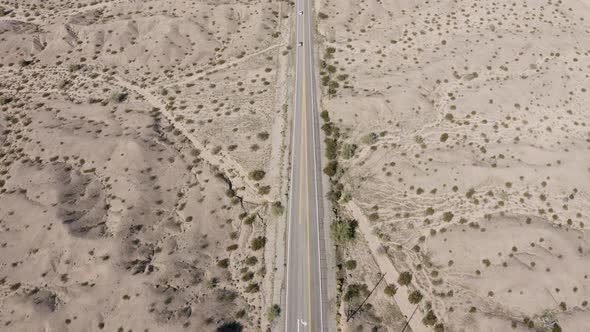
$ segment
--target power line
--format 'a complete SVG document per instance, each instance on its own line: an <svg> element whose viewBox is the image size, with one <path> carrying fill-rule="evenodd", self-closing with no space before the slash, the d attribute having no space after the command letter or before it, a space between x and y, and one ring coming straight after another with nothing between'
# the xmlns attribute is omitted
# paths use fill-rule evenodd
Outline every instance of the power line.
<svg viewBox="0 0 590 332"><path fill-rule="evenodd" d="M401 332L405 332L404 331L409 324L410 321L413 317L415 313L418 308L418 306L417 304L413 312L410 317L406 322L406 323L401 331Z"/></svg>
<svg viewBox="0 0 590 332"><path fill-rule="evenodd" d="M385 274L383 274L377 283L373 288L371 291L359 306L356 310L355 310L348 316L346 321L348 322L349 320L353 318L353 317L361 308L368 299L372 294L377 287L384 278L385 276Z"/></svg>

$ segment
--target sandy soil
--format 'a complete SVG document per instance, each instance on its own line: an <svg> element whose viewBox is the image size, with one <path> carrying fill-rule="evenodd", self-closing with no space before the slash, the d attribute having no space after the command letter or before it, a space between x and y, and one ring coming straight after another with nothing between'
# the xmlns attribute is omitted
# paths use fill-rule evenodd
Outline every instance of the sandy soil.
<svg viewBox="0 0 590 332"><path fill-rule="evenodd" d="M186 1L25 1L0 2L4 11L0 21L0 287L0 329L14 331L54 330L59 331L159 331L182 330L215 331L224 327L248 330L264 330L268 327L267 308L281 300L274 277L281 278L282 262L275 260L275 247L281 247L282 238L275 237L284 214L276 202L284 202L285 145L288 54L290 5L277 1L224 1L217 3Z"/></svg>
<svg viewBox="0 0 590 332"><path fill-rule="evenodd" d="M565 332L590 330L587 302L590 298L588 221L590 188L590 155L588 70L590 66L589 3L575 0L553 1L495 2L467 0L451 1L364 1L344 3L332 0L317 0L317 8L323 15L318 24L323 50L324 106L339 131L337 159L340 169L333 178L345 186L339 201L344 214L359 221L357 237L378 240L367 247L378 264L365 274L384 272L399 289L393 300L407 317L412 307L407 294L416 291L423 295L411 328L456 331L556 330L559 325ZM362 276L343 278L343 290L353 283L364 282L371 288L375 281L362 282ZM399 286L398 274L409 271L413 278L408 286ZM376 324L378 330L399 331L389 324ZM344 248L342 261L359 254ZM342 320L340 326L351 331L357 328ZM343 302L342 313L350 306Z"/></svg>

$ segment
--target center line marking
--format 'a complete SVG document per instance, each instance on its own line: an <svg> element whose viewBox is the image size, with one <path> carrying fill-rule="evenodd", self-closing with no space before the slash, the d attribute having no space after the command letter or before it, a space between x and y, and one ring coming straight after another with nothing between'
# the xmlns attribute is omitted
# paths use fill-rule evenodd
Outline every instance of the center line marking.
<svg viewBox="0 0 590 332"><path fill-rule="evenodd" d="M308 331L312 331L312 307L311 274L311 259L310 236L310 218L309 192L308 163L307 127L307 79L305 50L308 44L304 42L302 49L302 53L304 57L302 65L303 69L302 92L302 126L303 132L302 134L304 143L303 148L303 157L305 161L304 166L305 192L306 224L307 250L307 266L308 300ZM305 29L305 15L302 19L303 23L302 25Z"/></svg>

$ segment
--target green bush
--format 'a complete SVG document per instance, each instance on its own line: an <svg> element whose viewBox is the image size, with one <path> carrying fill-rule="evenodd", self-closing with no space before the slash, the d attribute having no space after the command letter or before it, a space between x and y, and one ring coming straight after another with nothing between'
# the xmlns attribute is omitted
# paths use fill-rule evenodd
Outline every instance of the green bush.
<svg viewBox="0 0 590 332"><path fill-rule="evenodd" d="M229 259L225 258L225 259L220 260L217 262L217 266L223 268L227 268L229 265Z"/></svg>
<svg viewBox="0 0 590 332"><path fill-rule="evenodd" d="M126 100L127 96L127 93L120 92L116 92L111 95L111 101L116 103L120 103Z"/></svg>
<svg viewBox="0 0 590 332"><path fill-rule="evenodd" d="M268 321L272 323L274 321L280 316L281 310L280 306L276 304L273 304L272 306L268 308L267 313L267 317Z"/></svg>
<svg viewBox="0 0 590 332"><path fill-rule="evenodd" d="M22 59L18 62L21 67L25 67L31 64L32 62L33 61L29 60Z"/></svg>
<svg viewBox="0 0 590 332"><path fill-rule="evenodd" d="M333 89L337 89L339 87L339 83L336 81L329 81L328 86L329 88Z"/></svg>
<svg viewBox="0 0 590 332"><path fill-rule="evenodd" d="M324 132L326 136L331 136L335 128L331 122L325 122L322 126L321 128Z"/></svg>
<svg viewBox="0 0 590 332"><path fill-rule="evenodd" d="M401 272L398 278L398 283L403 286L406 286L410 284L412 280L412 273L408 271Z"/></svg>
<svg viewBox="0 0 590 332"><path fill-rule="evenodd" d="M80 69L80 65L78 64L70 64L68 67L69 72L73 73L74 72L78 71Z"/></svg>
<svg viewBox="0 0 590 332"><path fill-rule="evenodd" d="M222 289L217 293L217 300L221 302L228 303L230 303L234 301L238 296L238 294L234 291Z"/></svg>
<svg viewBox="0 0 590 332"><path fill-rule="evenodd" d="M330 160L332 160L336 159L337 155L337 141L334 139L330 138L326 138L325 140L326 148L325 153L326 157Z"/></svg>
<svg viewBox="0 0 590 332"><path fill-rule="evenodd" d="M262 170L254 170L249 173L249 177L251 180L258 181L262 180L265 176L266 173Z"/></svg>
<svg viewBox="0 0 590 332"><path fill-rule="evenodd" d="M256 216L255 214L252 214L243 219L243 223L246 225L250 225L254 223Z"/></svg>
<svg viewBox="0 0 590 332"><path fill-rule="evenodd" d="M454 218L454 214L451 212L448 211L443 213L443 219L445 222L449 222Z"/></svg>
<svg viewBox="0 0 590 332"><path fill-rule="evenodd" d="M351 159L354 155L356 151L357 147L355 144L352 144L344 143L341 150L341 157L346 160Z"/></svg>
<svg viewBox="0 0 590 332"><path fill-rule="evenodd" d="M250 271L246 271L248 272L245 272L242 276L241 280L244 281L249 281L253 279L254 277L254 273Z"/></svg>
<svg viewBox="0 0 590 332"><path fill-rule="evenodd" d="M362 294L366 295L367 293L368 295L368 288L366 284L358 284L354 283L356 284L350 284L347 289L343 297L344 301L348 302L349 301L355 298L360 296Z"/></svg>
<svg viewBox="0 0 590 332"><path fill-rule="evenodd" d="M523 323L528 327L531 329L535 328L534 327L534 321L527 317L526 317L523 319Z"/></svg>
<svg viewBox="0 0 590 332"><path fill-rule="evenodd" d="M248 256L244 261L246 265L251 266L255 265L258 261L257 257L253 256Z"/></svg>
<svg viewBox="0 0 590 332"><path fill-rule="evenodd" d="M216 331L219 332L224 332L239 331L243 331L243 327L241 323L233 321L229 322L226 322L219 326Z"/></svg>
<svg viewBox="0 0 590 332"><path fill-rule="evenodd" d="M8 104L11 100L11 98L9 97L4 96L0 96L0 105L4 105Z"/></svg>
<svg viewBox="0 0 590 332"><path fill-rule="evenodd" d="M264 237L255 237L251 242L251 249L255 251L260 249L264 247L266 243L266 238Z"/></svg>
<svg viewBox="0 0 590 332"><path fill-rule="evenodd" d="M415 304L419 303L422 299L423 297L421 293L418 291L416 290L409 294L408 299L410 303Z"/></svg>
<svg viewBox="0 0 590 332"><path fill-rule="evenodd" d="M348 260L347 262L346 260L345 266L347 270L352 270L356 268L357 266L357 262L354 260Z"/></svg>
<svg viewBox="0 0 590 332"><path fill-rule="evenodd" d="M440 138L441 143L442 142L446 142L448 140L449 136L447 133L443 133Z"/></svg>
<svg viewBox="0 0 590 332"><path fill-rule="evenodd" d="M342 204L346 204L347 203L352 199L352 195L349 193L343 193L341 196L340 202L341 200Z"/></svg>
<svg viewBox="0 0 590 332"><path fill-rule="evenodd" d="M341 74L337 76L337 79L340 81L345 81L347 79L349 75L347 74Z"/></svg>
<svg viewBox="0 0 590 332"><path fill-rule="evenodd" d="M367 134L361 138L361 141L363 144L370 145L374 144L377 140L378 137L376 133L369 133Z"/></svg>
<svg viewBox="0 0 590 332"><path fill-rule="evenodd" d="M213 289L217 287L219 282L217 278L213 277L207 281L207 283L206 287L209 289Z"/></svg>
<svg viewBox="0 0 590 332"><path fill-rule="evenodd" d="M341 191L332 189L326 195L327 199L334 204L335 204L339 201L342 196L342 192Z"/></svg>
<svg viewBox="0 0 590 332"><path fill-rule="evenodd" d="M330 177L332 177L336 175L338 168L338 162L335 160L331 160L324 169L324 173Z"/></svg>
<svg viewBox="0 0 590 332"><path fill-rule="evenodd" d="M258 284L256 283L251 283L246 287L245 291L248 293L257 293L260 289Z"/></svg>
<svg viewBox="0 0 590 332"><path fill-rule="evenodd" d="M330 226L330 230L332 239L338 244L345 244L353 240L355 236L355 228L350 222L342 221L335 221Z"/></svg>
<svg viewBox="0 0 590 332"><path fill-rule="evenodd" d="M393 284L388 284L384 289L384 293L389 296L392 297L396 294L397 290L396 286Z"/></svg>
<svg viewBox="0 0 590 332"><path fill-rule="evenodd" d="M270 193L271 187L268 185L264 186L260 186L258 189L258 193L261 195L266 195Z"/></svg>
<svg viewBox="0 0 590 332"><path fill-rule="evenodd" d="M264 140L263 141L268 139L270 135L269 134L268 132L264 131L262 132L261 132L257 134L257 138L260 140Z"/></svg>
<svg viewBox="0 0 590 332"><path fill-rule="evenodd" d="M274 216L279 216L283 214L284 210L284 208L281 202L279 201L272 203L271 210L271 211Z"/></svg>
<svg viewBox="0 0 590 332"><path fill-rule="evenodd" d="M422 321L424 325L429 326L431 326L437 323L437 319L438 320L436 316L432 310L429 310L427 314L425 316Z"/></svg>

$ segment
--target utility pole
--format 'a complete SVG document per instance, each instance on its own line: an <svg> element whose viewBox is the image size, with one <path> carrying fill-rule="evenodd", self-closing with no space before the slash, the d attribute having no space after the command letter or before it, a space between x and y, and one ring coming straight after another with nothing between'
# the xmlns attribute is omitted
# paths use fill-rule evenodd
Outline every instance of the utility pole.
<svg viewBox="0 0 590 332"><path fill-rule="evenodd" d="M359 306L359 307L350 314L347 318L347 322L354 317L354 316L361 308L372 294L377 287L384 278L385 276L385 274L383 274L377 283L373 288L371 291Z"/></svg>

